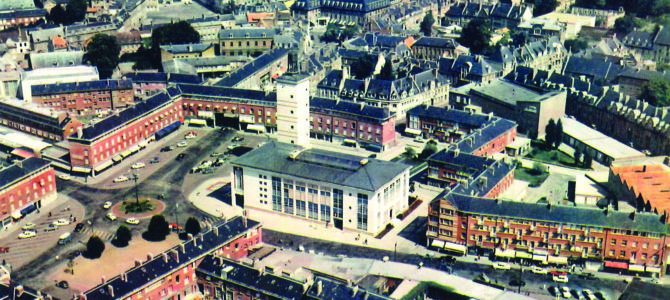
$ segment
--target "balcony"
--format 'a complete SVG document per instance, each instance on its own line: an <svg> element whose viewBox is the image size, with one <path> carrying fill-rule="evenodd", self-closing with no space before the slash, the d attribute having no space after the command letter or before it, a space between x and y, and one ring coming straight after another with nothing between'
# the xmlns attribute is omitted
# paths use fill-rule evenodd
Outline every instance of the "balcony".
<svg viewBox="0 0 670 300"><path fill-rule="evenodd" d="M477 223L475 224L479 225L483 225L483 223L484 223L482 219L477 219Z"/></svg>

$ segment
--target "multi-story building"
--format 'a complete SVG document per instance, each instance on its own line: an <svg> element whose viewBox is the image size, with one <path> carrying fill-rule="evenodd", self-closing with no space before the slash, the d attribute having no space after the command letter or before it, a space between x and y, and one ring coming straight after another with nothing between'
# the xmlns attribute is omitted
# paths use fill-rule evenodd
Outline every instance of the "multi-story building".
<svg viewBox="0 0 670 300"><path fill-rule="evenodd" d="M534 41L541 40L553 37L557 37L560 41L564 41L566 37L566 27L565 23L558 22L556 21L538 18L534 18L527 21L521 23L517 26L517 30L524 32L527 36L529 41Z"/></svg>
<svg viewBox="0 0 670 300"><path fill-rule="evenodd" d="M650 159L639 159L634 160L615 162L610 168L608 182L608 186L619 201L625 201L636 208L638 211L651 212L660 215L665 223L670 223L667 217L670 210L670 192L667 188L666 182L670 179L670 168L667 159L662 162L655 162Z"/></svg>
<svg viewBox="0 0 670 300"><path fill-rule="evenodd" d="M46 139L57 142L62 141L77 131L83 124L77 120L72 118L67 113L56 113L52 110L40 107L33 104L16 101L7 100L5 101L0 101L0 124L4 126Z"/></svg>
<svg viewBox="0 0 670 300"><path fill-rule="evenodd" d="M263 89L268 90L272 88L271 81L286 72L288 65L289 50L283 49L274 49L259 56L238 69L228 74L214 84L215 86L254 89Z"/></svg>
<svg viewBox="0 0 670 300"><path fill-rule="evenodd" d="M546 71L561 71L568 52L557 37L553 37L546 39L530 42L516 48L504 46L498 48L491 58L502 65L504 75L506 75L514 70L518 66L524 66Z"/></svg>
<svg viewBox="0 0 670 300"><path fill-rule="evenodd" d="M555 265L567 265L570 260L604 262L604 267L619 271L626 270L636 272L656 273L662 276L665 272L668 227L656 214L615 211L610 208L604 210L596 208L498 200L477 196L472 196L463 188L456 187L452 190L447 189L430 203L427 236L429 246L462 253L474 253L480 255L493 254L499 257L524 259Z"/></svg>
<svg viewBox="0 0 670 300"><path fill-rule="evenodd" d="M142 72L135 72L133 73L128 73L123 75L123 79L132 81L136 96L141 97L147 97L166 90L167 86L170 84L198 84L202 83L202 79L198 76L194 75L189 75L168 73Z"/></svg>
<svg viewBox="0 0 670 300"><path fill-rule="evenodd" d="M29 0L16 0L12 1L3 1L0 4L0 28L2 30L17 26L21 26L25 27L44 19L47 12L45 9L36 7L33 1Z"/></svg>
<svg viewBox="0 0 670 300"><path fill-rule="evenodd" d="M462 54L468 54L468 49L457 43L454 39L448 38L422 37L412 44L411 48L413 56L420 59L436 60L442 57L456 57Z"/></svg>
<svg viewBox="0 0 670 300"><path fill-rule="evenodd" d="M99 80L99 75L96 67L86 66L65 66L61 67L54 67L22 72L20 81L21 86L18 96L28 102L32 101L32 95L31 93L33 85L74 82L81 81L92 81Z"/></svg>
<svg viewBox="0 0 670 300"><path fill-rule="evenodd" d="M50 108L56 111L64 111L73 114L96 114L107 111L134 104L134 90L132 82L127 80L97 80L95 81L89 81L69 83L60 83L40 85L32 85L31 90L33 103Z"/></svg>
<svg viewBox="0 0 670 300"><path fill-rule="evenodd" d="M274 37L277 33L277 31L273 29L257 28L251 28L222 29L219 33L219 40L221 55L232 56L237 55L254 56L258 56L267 51L273 48L273 41Z"/></svg>
<svg viewBox="0 0 670 300"><path fill-rule="evenodd" d="M253 150L233 161L232 193L236 203L241 203L252 215L255 210L273 212L279 217L291 218L334 226L338 229L374 235L379 233L400 213L406 210L409 184L409 166L401 164L322 150L305 148L294 145L276 142L269 142L259 148Z"/></svg>
<svg viewBox="0 0 670 300"><path fill-rule="evenodd" d="M528 20L532 18L532 6L498 2L497 1L487 2L473 2L467 1L463 2L457 1L451 5L445 16L446 20L452 23L460 26L464 26L472 20L477 19L489 20L491 24L492 28L514 28L520 23Z"/></svg>
<svg viewBox="0 0 670 300"><path fill-rule="evenodd" d="M617 75L617 82L619 86L619 91L623 94L632 98L637 99L642 92L643 86L650 81L655 79L670 80L670 73L665 72L661 72L646 70L627 70Z"/></svg>
<svg viewBox="0 0 670 300"><path fill-rule="evenodd" d="M72 25L64 27L64 34L63 38L67 39L69 46L75 49L83 50L90 39L96 34L101 33L108 34L112 34L116 32L117 28L115 24L106 22L98 22L94 23L91 23L79 25Z"/></svg>
<svg viewBox="0 0 670 300"><path fill-rule="evenodd" d="M452 86L457 87L472 82L482 84L490 83L504 75L502 67L496 62L491 59L483 57L479 55L459 55L458 57L452 58L440 58L438 61L438 73L448 78Z"/></svg>
<svg viewBox="0 0 670 300"><path fill-rule="evenodd" d="M122 55L126 53L132 53L137 51L142 44L142 39L141 35L139 31L131 31L129 32L117 32L112 35L116 37L118 43L121 48L120 54Z"/></svg>
<svg viewBox="0 0 670 300"><path fill-rule="evenodd" d="M357 24L360 26L365 26L370 22L372 18L383 16L391 6L391 0L345 0L337 1L315 0L298 0L290 7L292 14L297 15L304 16L311 20L315 20L319 16L336 20L344 24Z"/></svg>
<svg viewBox="0 0 670 300"><path fill-rule="evenodd" d="M209 43L195 43L193 44L167 45L160 46L161 50L161 58L162 62L171 61L169 60L184 58L215 57L214 49L214 45Z"/></svg>
<svg viewBox="0 0 670 300"><path fill-rule="evenodd" d="M16 161L12 166L0 170L0 213L1 227L5 227L11 224L13 219L19 219L33 211L56 200L57 196L57 190L54 170L50 165L50 161L34 157L23 160Z"/></svg>
<svg viewBox="0 0 670 300"><path fill-rule="evenodd" d="M156 256L148 254L146 261L136 260L134 267L94 287L75 296L76 300L97 299L103 300L122 299L203 299L204 295L198 286L198 280L196 272L202 262L207 260L213 254L235 260L246 257L252 249L257 248L262 242L262 229L260 223L241 217L236 217L227 221L212 225L211 229L205 231Z"/></svg>

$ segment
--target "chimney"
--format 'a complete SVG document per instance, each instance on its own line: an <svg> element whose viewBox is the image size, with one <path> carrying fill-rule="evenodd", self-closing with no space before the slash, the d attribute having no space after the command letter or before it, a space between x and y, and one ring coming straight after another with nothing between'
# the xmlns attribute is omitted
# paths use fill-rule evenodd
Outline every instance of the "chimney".
<svg viewBox="0 0 670 300"><path fill-rule="evenodd" d="M359 287L357 285L353 287L353 291L351 292L353 292L352 297L355 297L358 292Z"/></svg>
<svg viewBox="0 0 670 300"><path fill-rule="evenodd" d="M127 282L127 274L126 272L122 272L120 275L120 278L123 282Z"/></svg>
<svg viewBox="0 0 670 300"><path fill-rule="evenodd" d="M107 288L108 288L108 292L111 297L114 297L114 289L112 285L108 285Z"/></svg>
<svg viewBox="0 0 670 300"><path fill-rule="evenodd" d="M81 126L77 128L77 136L78 138L82 138L83 134L83 129Z"/></svg>
<svg viewBox="0 0 670 300"><path fill-rule="evenodd" d="M174 260L178 263L180 262L179 258L179 254L178 251L174 250L171 250L169 253L173 260Z"/></svg>
<svg viewBox="0 0 670 300"><path fill-rule="evenodd" d="M185 253L185 246L182 242L180 245L179 243L179 250L182 254Z"/></svg>
<svg viewBox="0 0 670 300"><path fill-rule="evenodd" d="M24 291L24 289L22 285L19 285L15 287L15 293L17 297L23 296L22 295Z"/></svg>
<svg viewBox="0 0 670 300"><path fill-rule="evenodd" d="M168 257L167 253L162 253L162 257L165 263L169 262L168 261Z"/></svg>
<svg viewBox="0 0 670 300"><path fill-rule="evenodd" d="M457 148L453 151L454 154L454 158L458 157L459 153L460 155L460 150L461 149Z"/></svg>
<svg viewBox="0 0 670 300"><path fill-rule="evenodd" d="M104 284L106 282L106 278L103 274L103 276L101 276L101 284Z"/></svg>
<svg viewBox="0 0 670 300"><path fill-rule="evenodd" d="M215 235L218 236L219 234L219 232L218 227L214 226L212 230Z"/></svg>
<svg viewBox="0 0 670 300"><path fill-rule="evenodd" d="M150 253L148 253L147 256L147 261L151 261L153 259L153 255Z"/></svg>
<svg viewBox="0 0 670 300"><path fill-rule="evenodd" d="M317 296L320 296L322 292L323 286L322 282L320 279L317 283L317 290L316 292Z"/></svg>
<svg viewBox="0 0 670 300"><path fill-rule="evenodd" d="M643 167L642 172L646 172L646 165L643 165Z"/></svg>
<svg viewBox="0 0 670 300"><path fill-rule="evenodd" d="M243 217L242 218L242 222L244 227L246 228L247 227L247 223L246 210L245 213Z"/></svg>
<svg viewBox="0 0 670 300"><path fill-rule="evenodd" d="M196 238L191 234L188 234L188 238L193 241L193 245L197 247L198 243Z"/></svg>
<svg viewBox="0 0 670 300"><path fill-rule="evenodd" d="M141 265L141 261L139 259L135 259L134 264L135 267L137 267Z"/></svg>

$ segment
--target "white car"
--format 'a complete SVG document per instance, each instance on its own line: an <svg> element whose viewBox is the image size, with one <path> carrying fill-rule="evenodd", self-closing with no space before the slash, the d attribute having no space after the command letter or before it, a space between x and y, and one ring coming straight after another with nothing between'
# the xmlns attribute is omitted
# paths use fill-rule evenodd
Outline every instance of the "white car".
<svg viewBox="0 0 670 300"><path fill-rule="evenodd" d="M568 287L563 286L563 287L560 288L560 292L562 297L565 298L571 298L572 296Z"/></svg>
<svg viewBox="0 0 670 300"><path fill-rule="evenodd" d="M182 141L178 143L177 146L178 147L184 147L188 146L188 143L186 141Z"/></svg>
<svg viewBox="0 0 670 300"><path fill-rule="evenodd" d="M499 270L510 270L510 265L502 262L497 262L493 264L493 268Z"/></svg>
<svg viewBox="0 0 670 300"><path fill-rule="evenodd" d="M128 218L130 219L126 219L126 223L132 225L136 225L140 223L139 219L135 218Z"/></svg>
<svg viewBox="0 0 670 300"><path fill-rule="evenodd" d="M548 274L548 271L545 269L540 267L534 266L531 269L532 273L537 274Z"/></svg>
<svg viewBox="0 0 670 300"><path fill-rule="evenodd" d="M561 275L557 276L553 276L553 281L558 282L566 283L568 282L568 278L567 275Z"/></svg>
<svg viewBox="0 0 670 300"><path fill-rule="evenodd" d="M112 213L108 213L106 214L106 218L107 218L111 221L115 221L117 218L117 216Z"/></svg>
<svg viewBox="0 0 670 300"><path fill-rule="evenodd" d="M117 183L124 182L129 180L130 179L126 176L121 175L121 176L116 177L113 181L113 182Z"/></svg>
<svg viewBox="0 0 670 300"><path fill-rule="evenodd" d="M52 224L58 226L64 226L70 224L70 221L66 219L62 218L53 222Z"/></svg>
<svg viewBox="0 0 670 300"><path fill-rule="evenodd" d="M141 162L138 162L134 164L130 167L133 169L138 169L146 167L145 163Z"/></svg>
<svg viewBox="0 0 670 300"><path fill-rule="evenodd" d="M107 201L103 204L103 208L106 209L110 209L112 207L112 203L111 201Z"/></svg>
<svg viewBox="0 0 670 300"><path fill-rule="evenodd" d="M27 231L25 231L19 234L18 237L20 239L26 239L36 237L36 232L31 230Z"/></svg>
<svg viewBox="0 0 670 300"><path fill-rule="evenodd" d="M595 295L591 290L587 289L583 289L582 292L582 293L585 297L588 300L595 300L597 299Z"/></svg>
<svg viewBox="0 0 670 300"><path fill-rule="evenodd" d="M34 229L36 225L33 223L27 223L21 227L23 228L21 229L26 230L30 230Z"/></svg>
<svg viewBox="0 0 670 300"><path fill-rule="evenodd" d="M192 134L188 134L183 137L186 139L192 139L197 137L197 136Z"/></svg>
<svg viewBox="0 0 670 300"><path fill-rule="evenodd" d="M59 178L63 180L67 180L65 181L71 180L71 176L68 174L62 174L58 175L58 179Z"/></svg>

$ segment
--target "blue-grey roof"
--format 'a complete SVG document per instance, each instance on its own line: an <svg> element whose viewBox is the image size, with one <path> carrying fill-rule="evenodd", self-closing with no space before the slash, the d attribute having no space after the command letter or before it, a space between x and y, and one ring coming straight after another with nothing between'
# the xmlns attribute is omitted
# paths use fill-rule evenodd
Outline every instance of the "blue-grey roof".
<svg viewBox="0 0 670 300"><path fill-rule="evenodd" d="M180 84L175 88L167 92L173 97L180 94L187 98L196 99L205 99L209 101L219 101L243 103L254 101L259 101L266 102L270 105L276 105L276 93L266 93L263 91L258 90L242 89L223 87L185 84Z"/></svg>
<svg viewBox="0 0 670 300"><path fill-rule="evenodd" d="M232 87L234 86L256 73L288 55L289 50L285 49L274 49L260 56L223 78L214 85L218 86L227 87Z"/></svg>
<svg viewBox="0 0 670 300"><path fill-rule="evenodd" d="M58 116L46 115L16 106L5 103L0 100L0 117L12 121L20 122L22 124L33 128L51 133L62 137L66 126L71 120L70 116L60 120Z"/></svg>
<svg viewBox="0 0 670 300"><path fill-rule="evenodd" d="M374 192L410 168L408 165L369 158L366 163L360 163L367 158L313 148L303 149L295 145L271 141L251 151L233 161L234 165L253 168L296 177L339 185L351 187ZM301 151L294 160L289 155L295 151Z"/></svg>
<svg viewBox="0 0 670 300"><path fill-rule="evenodd" d="M471 176L473 176L482 172L488 167L497 161L494 159L453 150L454 149L443 149L430 156L427 160L430 166L435 166L451 170Z"/></svg>
<svg viewBox="0 0 670 300"><path fill-rule="evenodd" d="M170 73L154 72L136 72L134 73L129 73L122 75L127 79L131 80L135 83L174 83L195 84L199 84L203 82L200 77L195 75L175 74Z"/></svg>
<svg viewBox="0 0 670 300"><path fill-rule="evenodd" d="M573 56L569 56L564 69L564 74L577 75L584 75L591 78L592 81L601 80L606 83L612 81L620 73L626 68L626 67L611 61L604 61L604 60Z"/></svg>
<svg viewBox="0 0 670 300"><path fill-rule="evenodd" d="M336 281L332 279L320 276L314 277L314 282L306 294L307 299L330 300L342 299L353 300L387 300L394 299L359 287L355 287L344 282ZM319 282L321 285L321 289L320 293L318 288Z"/></svg>
<svg viewBox="0 0 670 300"><path fill-rule="evenodd" d="M330 72L326 74L323 79L319 82L318 87L319 88L339 89L340 84L342 80L342 70L331 70Z"/></svg>
<svg viewBox="0 0 670 300"><path fill-rule="evenodd" d="M119 276L110 279L106 282L95 287L85 292L84 295L89 299L103 300L110 299L122 299L134 292L145 287L160 278L188 265L202 258L206 255L239 237L246 234L251 229L257 227L261 223L251 220L247 220L245 225L242 217L236 217L231 219L227 222L214 225L218 230L218 235L212 230L202 233L202 238L196 237L197 245L191 240L182 242L183 248L183 252L178 245L165 252L167 259L160 255L141 265L126 271L126 281ZM114 296L110 295L109 290L110 285L114 291ZM178 261L172 256L176 251Z"/></svg>
<svg viewBox="0 0 670 300"><path fill-rule="evenodd" d="M140 117L148 113L152 112L158 107L172 101L167 93L162 92L150 97L147 99L125 109L116 114L111 115L96 123L84 128L80 139L76 134L69 137L70 140L89 142L108 132Z"/></svg>
<svg viewBox="0 0 670 300"><path fill-rule="evenodd" d="M257 293L279 299L295 300L302 299L303 293L303 283L290 278L260 271L254 268L232 260L224 258L218 258L208 254L201 262L195 272L202 274L215 281L224 281L227 285L231 283L252 290L255 295Z"/></svg>
<svg viewBox="0 0 670 300"><path fill-rule="evenodd" d="M454 39L450 38L445 38L425 37L425 36L418 39L411 47L418 47L416 46L425 47L436 47L443 48L454 49L459 45Z"/></svg>
<svg viewBox="0 0 670 300"><path fill-rule="evenodd" d="M313 112L325 113L329 115L346 117L344 118L375 124L381 124L387 121L392 115L387 108L376 107L368 105L346 101L341 101L317 97L312 97L310 100L310 111Z"/></svg>
<svg viewBox="0 0 670 300"><path fill-rule="evenodd" d="M444 108L436 106L419 105L407 111L408 119L410 115L421 117L423 119L439 120L440 122L455 123L461 128L479 128L490 121L488 115L480 114L472 114L468 112L460 110Z"/></svg>
<svg viewBox="0 0 670 300"><path fill-rule="evenodd" d="M332 10L347 12L347 11L354 12L369 12L385 8L390 6L390 0L341 0L337 1L321 0L298 0L292 5L291 10L308 11L318 9L327 11Z"/></svg>
<svg viewBox="0 0 670 300"><path fill-rule="evenodd" d="M459 149L463 152L472 153L495 139L505 133L517 127L516 123L510 120L494 117L493 120L482 127L476 130L458 142L456 146Z"/></svg>
<svg viewBox="0 0 670 300"><path fill-rule="evenodd" d="M37 291L28 287L18 284L20 283L10 282L8 286L6 283L0 283L0 300L37 300L44 299L44 295L38 296ZM22 290L22 292L19 291Z"/></svg>
<svg viewBox="0 0 670 300"><path fill-rule="evenodd" d="M50 161L45 160L40 158L32 157L22 160L20 166L16 163L6 168L0 170L0 190L20 179L27 176L40 169L50 164Z"/></svg>
<svg viewBox="0 0 670 300"><path fill-rule="evenodd" d="M67 83L61 83L37 85L31 86L31 91L33 96L50 95L64 93L69 93L93 91L108 90L117 90L132 89L132 81L126 80L96 80L94 81L75 82Z"/></svg>
<svg viewBox="0 0 670 300"><path fill-rule="evenodd" d="M219 33L219 38L224 39L257 38L268 38L272 39L278 32L274 29L259 28L253 27L248 28L223 29Z"/></svg>
<svg viewBox="0 0 670 300"><path fill-rule="evenodd" d="M161 45L160 48L165 51L172 54L196 53L203 52L215 46L210 43L193 43L191 44L165 45Z"/></svg>

